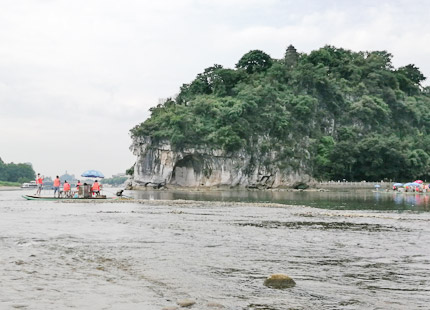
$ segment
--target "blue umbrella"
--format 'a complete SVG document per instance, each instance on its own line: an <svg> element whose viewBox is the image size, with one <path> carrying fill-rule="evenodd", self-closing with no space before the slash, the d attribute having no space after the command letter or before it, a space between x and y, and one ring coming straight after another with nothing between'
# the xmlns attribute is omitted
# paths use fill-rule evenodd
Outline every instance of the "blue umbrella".
<svg viewBox="0 0 430 310"><path fill-rule="evenodd" d="M403 185L406 186L410 186L415 187L420 186L420 184L412 182L410 182Z"/></svg>
<svg viewBox="0 0 430 310"><path fill-rule="evenodd" d="M379 188L381 186L377 184L373 186L376 188Z"/></svg>
<svg viewBox="0 0 430 310"><path fill-rule="evenodd" d="M393 186L398 187L400 187L404 185L403 183L394 183Z"/></svg>
<svg viewBox="0 0 430 310"><path fill-rule="evenodd" d="M83 177L96 178L104 178L104 176L100 171L94 170L88 170L84 172L80 175Z"/></svg>

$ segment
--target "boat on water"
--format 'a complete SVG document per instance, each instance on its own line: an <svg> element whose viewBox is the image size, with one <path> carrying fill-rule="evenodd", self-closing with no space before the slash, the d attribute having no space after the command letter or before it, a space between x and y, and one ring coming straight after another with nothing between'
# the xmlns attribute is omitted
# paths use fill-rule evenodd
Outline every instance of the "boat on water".
<svg viewBox="0 0 430 310"><path fill-rule="evenodd" d="M83 198L84 197L79 198L63 197L42 196L33 195L22 195L23 198L27 200L36 200L47 201L66 200L100 200L115 199L111 197L106 197L105 195L101 195L93 197Z"/></svg>
<svg viewBox="0 0 430 310"><path fill-rule="evenodd" d="M36 188L37 186L36 181L32 181L28 183L23 183L21 186L21 188Z"/></svg>

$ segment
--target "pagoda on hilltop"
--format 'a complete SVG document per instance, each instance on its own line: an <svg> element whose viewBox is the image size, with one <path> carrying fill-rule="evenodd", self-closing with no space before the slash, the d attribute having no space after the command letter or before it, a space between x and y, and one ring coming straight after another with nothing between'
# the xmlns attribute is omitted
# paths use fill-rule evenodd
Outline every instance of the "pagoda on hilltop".
<svg viewBox="0 0 430 310"><path fill-rule="evenodd" d="M296 65L299 57L299 55L297 52L296 48L292 45L290 44L287 48L286 50L285 57L284 56L285 63L288 67L292 67Z"/></svg>

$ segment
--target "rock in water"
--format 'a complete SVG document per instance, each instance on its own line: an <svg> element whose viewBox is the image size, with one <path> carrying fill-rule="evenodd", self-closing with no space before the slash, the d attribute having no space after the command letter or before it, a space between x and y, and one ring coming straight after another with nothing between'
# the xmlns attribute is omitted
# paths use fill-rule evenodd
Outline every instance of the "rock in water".
<svg viewBox="0 0 430 310"><path fill-rule="evenodd" d="M294 287L296 284L294 280L290 277L284 274L273 274L264 281L265 286L277 289L281 289Z"/></svg>
<svg viewBox="0 0 430 310"><path fill-rule="evenodd" d="M177 303L179 306L184 307L189 307L195 304L195 301L190 299L184 299L182 300L178 300Z"/></svg>

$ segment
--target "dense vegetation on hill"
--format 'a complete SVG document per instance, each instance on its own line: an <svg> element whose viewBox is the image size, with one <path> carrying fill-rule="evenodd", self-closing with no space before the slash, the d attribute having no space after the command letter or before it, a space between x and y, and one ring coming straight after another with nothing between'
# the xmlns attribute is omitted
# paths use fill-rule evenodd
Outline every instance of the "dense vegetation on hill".
<svg viewBox="0 0 430 310"><path fill-rule="evenodd" d="M107 178L100 180L100 183L105 184L109 184L113 186L118 186L123 184L127 181L128 177L113 177L111 178Z"/></svg>
<svg viewBox="0 0 430 310"><path fill-rule="evenodd" d="M3 162L0 157L0 181L15 182L21 183L30 181L35 179L35 173L31 165L22 163L18 164L11 163L7 164Z"/></svg>
<svg viewBox="0 0 430 310"><path fill-rule="evenodd" d="M416 66L409 65L395 69L391 63L392 55L384 51L358 52L327 46L307 54L299 54L291 45L287 50L283 59L273 59L264 52L257 50L250 51L239 60L234 70L217 65L207 68L190 83L182 86L179 95L151 109L151 117L131 130L132 137L149 136L155 141L167 139L177 148L198 145L215 148L222 148L230 153L240 149L252 153L257 145L260 152L277 151L278 155L275 161L279 166L292 164L294 158L306 158L308 172L317 179L378 180L409 180L417 178L430 178L430 89L421 85L425 78Z"/></svg>

